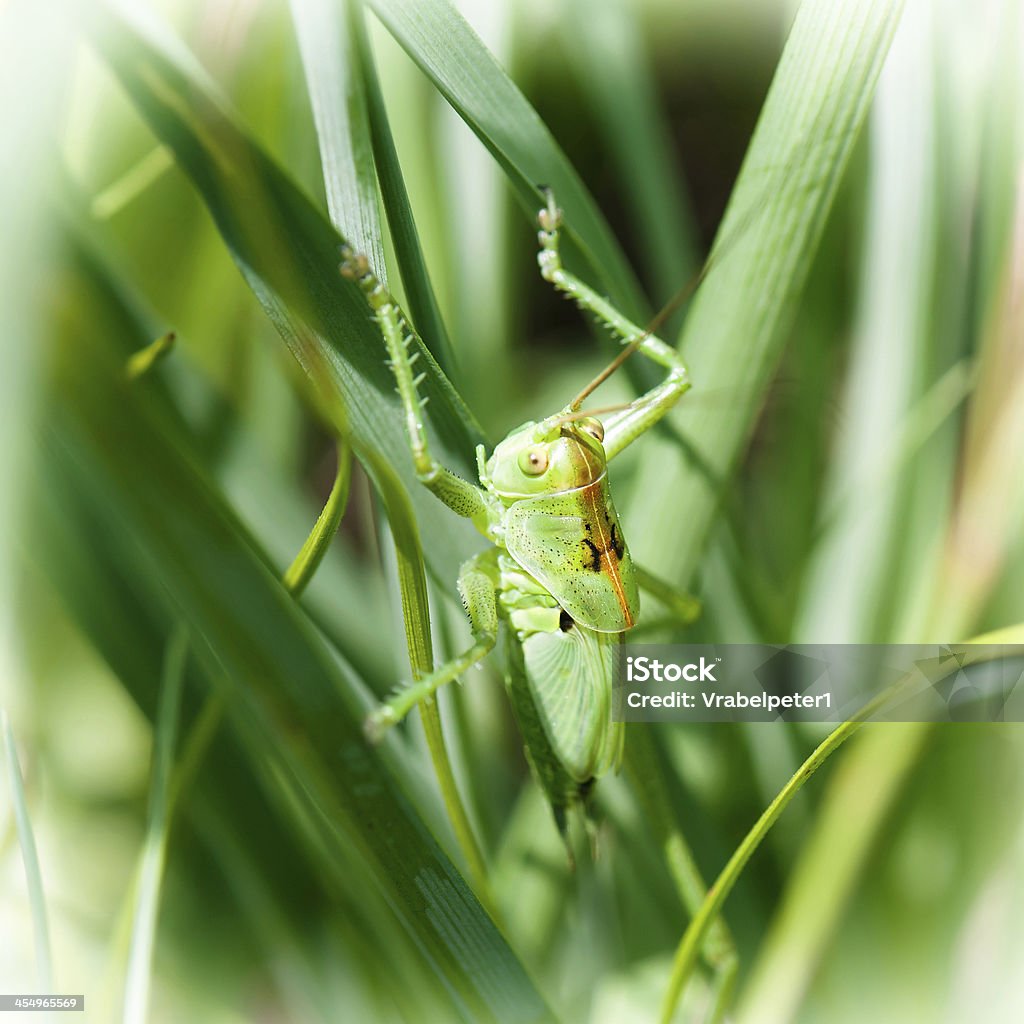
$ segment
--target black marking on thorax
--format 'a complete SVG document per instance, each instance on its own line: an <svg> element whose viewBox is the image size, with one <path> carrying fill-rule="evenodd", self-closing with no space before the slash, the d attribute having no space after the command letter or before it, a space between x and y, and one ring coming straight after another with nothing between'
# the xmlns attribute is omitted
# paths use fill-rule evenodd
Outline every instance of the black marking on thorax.
<svg viewBox="0 0 1024 1024"><path fill-rule="evenodd" d="M616 523L611 523L611 537L612 547L617 558L621 561L625 550L625 547L622 539L618 532Z"/></svg>
<svg viewBox="0 0 1024 1024"><path fill-rule="evenodd" d="M617 561L621 561L625 551L625 546L617 528L617 524L609 520L610 529L606 543L600 546L588 537L582 538L582 544L585 549L585 567L597 573L602 572L602 557L613 553ZM586 524L586 531L592 535L590 524Z"/></svg>
<svg viewBox="0 0 1024 1024"><path fill-rule="evenodd" d="M586 567L595 572L601 573L601 551L589 538L583 538L582 543L589 553L589 559L586 563Z"/></svg>

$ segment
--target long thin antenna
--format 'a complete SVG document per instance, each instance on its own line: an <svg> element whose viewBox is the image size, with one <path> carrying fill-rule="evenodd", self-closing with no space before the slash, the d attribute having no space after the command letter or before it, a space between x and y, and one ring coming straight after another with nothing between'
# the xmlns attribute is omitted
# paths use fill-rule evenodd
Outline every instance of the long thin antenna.
<svg viewBox="0 0 1024 1024"><path fill-rule="evenodd" d="M715 247L698 274L685 283L650 321L641 334L628 343L609 365L605 368L575 396L568 407L574 411L579 409L583 401L623 365L630 356L652 335L661 327L668 318L690 298L703 282L714 265L714 259L719 247Z"/></svg>
<svg viewBox="0 0 1024 1024"><path fill-rule="evenodd" d="M551 418L544 422L552 427L590 417L623 410L629 408L633 403L628 402L583 410L574 410Z"/></svg>
<svg viewBox="0 0 1024 1024"><path fill-rule="evenodd" d="M569 408L575 412L579 409L585 399L618 369L650 334L651 330L649 329L625 347L608 366L607 366L578 393L569 404Z"/></svg>
<svg viewBox="0 0 1024 1024"><path fill-rule="evenodd" d="M761 207L752 207L737 227L731 232L729 237L715 242L700 271L680 287L677 291L651 320L641 334L628 343L612 362L575 396L568 407L574 411L579 409L585 399L621 367L632 354L652 335L683 305L690 299L720 260L723 250L727 252L734 240L742 236Z"/></svg>

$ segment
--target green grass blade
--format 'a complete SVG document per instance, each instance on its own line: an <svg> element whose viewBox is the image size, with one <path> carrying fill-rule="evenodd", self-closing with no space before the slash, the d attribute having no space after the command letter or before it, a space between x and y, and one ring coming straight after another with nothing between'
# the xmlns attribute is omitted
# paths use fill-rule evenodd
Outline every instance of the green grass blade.
<svg viewBox="0 0 1024 1024"><path fill-rule="evenodd" d="M377 201L377 184L363 84L342 4L323 0L292 0L290 4L315 123L329 214L332 222L356 250L366 255L381 280L387 282L382 234Z"/></svg>
<svg viewBox="0 0 1024 1024"><path fill-rule="evenodd" d="M866 221L858 304L842 398L843 415L858 428L838 433L823 502L834 506L870 480L870 489L854 499L854 514L841 521L815 552L794 633L802 638L827 636L835 641L909 642L922 637L922 622L908 631L893 608L902 603L899 589L918 574L933 576L938 525L948 517L957 439L949 430L909 461L899 474L879 474L878 465L890 455L905 421L937 375L942 326L934 322L933 291L939 266L937 243L940 202L936 187L943 173L934 137L938 97L935 90L936 34L938 30L922 7L909 8L880 85L871 120ZM956 286L946 288L946 299L955 295ZM951 312L949 323L962 319ZM834 580L845 580L838 592Z"/></svg>
<svg viewBox="0 0 1024 1024"><path fill-rule="evenodd" d="M165 655L155 729L153 763L146 831L139 867L125 990L123 1024L144 1024L148 1017L149 998L160 898L171 818L170 795L173 763L188 647L188 632L179 626L171 636Z"/></svg>
<svg viewBox="0 0 1024 1024"><path fill-rule="evenodd" d="M313 528L299 552L283 575L282 583L294 595L299 598L318 569L341 522L347 505L351 476L351 450L342 440L336 445L337 465L335 478L330 494Z"/></svg>
<svg viewBox="0 0 1024 1024"><path fill-rule="evenodd" d="M383 282L387 281L380 218L377 207L377 182L367 114L366 93L355 61L340 5L323 0L292 0L291 7L315 124L331 222L344 233L349 244L368 257Z"/></svg>
<svg viewBox="0 0 1024 1024"><path fill-rule="evenodd" d="M737 1019L745 1024L783 1024L791 1019L804 998L822 954L840 922L844 908L853 895L867 859L930 734L931 726L925 723L891 723L862 734L857 745L849 750L829 785L829 792L799 853L778 914L764 940L737 1012Z"/></svg>
<svg viewBox="0 0 1024 1024"><path fill-rule="evenodd" d="M641 807L656 835L681 903L691 917L696 915L707 896L707 887L683 831L676 822L654 741L646 731L633 728L629 732L624 765ZM719 917L711 923L703 952L708 964L730 974L734 973L738 963L734 940L725 921Z"/></svg>
<svg viewBox="0 0 1024 1024"><path fill-rule="evenodd" d="M427 583L418 527L409 501L386 465L381 462L376 468L375 477L394 542L408 654L414 680L428 675L434 668ZM495 905L484 860L459 792L446 747L436 697L421 703L421 716L433 764L447 812L479 897L493 914Z"/></svg>
<svg viewBox="0 0 1024 1024"><path fill-rule="evenodd" d="M367 99L372 141L383 203L413 323L442 367L449 375L454 370L454 353L430 279L388 120L371 48L368 41L361 0L347 0L353 45L358 57Z"/></svg>
<svg viewBox="0 0 1024 1024"><path fill-rule="evenodd" d="M42 876L37 850L12 728L6 711L0 709L0 730L3 734L4 751L18 838L20 844L33 925L33 938L37 972L36 981L40 991L45 994L53 991L53 977L51 943Z"/></svg>
<svg viewBox="0 0 1024 1024"><path fill-rule="evenodd" d="M337 249L342 239L329 221L246 133L191 56L157 27L138 28L127 15L107 14L95 33L102 53L156 136L167 144L200 193L244 277L300 363L308 367L313 360L327 366L333 390L346 411L354 439L362 450L374 450L396 467L416 506L432 570L447 579L470 552L470 532L451 531L447 512L416 485L398 405L379 334L358 287L339 278ZM427 377L422 390L430 400L428 413L436 430L437 455L449 465L473 473L473 446L482 439L474 420L427 350L421 357Z"/></svg>
<svg viewBox="0 0 1024 1024"><path fill-rule="evenodd" d="M657 306L665 304L698 269L695 225L685 195L684 177L672 154L670 130L658 108L658 98L637 22L637 10L621 0L607 0L595 6L583 0L575 0L564 7L561 25L564 49L588 101L595 128L602 133L608 159L614 163L624 203L631 212Z"/></svg>
<svg viewBox="0 0 1024 1024"><path fill-rule="evenodd" d="M793 798L823 763L863 725L863 719L883 705L883 700L877 699L870 703L862 713L837 727L811 754L768 806L737 848L710 888L703 904L692 920L677 950L661 1016L662 1024L671 1024L679 998L691 977L701 948L734 885L753 854ZM894 685L881 696L887 700L896 689Z"/></svg>
<svg viewBox="0 0 1024 1024"><path fill-rule="evenodd" d="M495 157L504 170L530 217L544 204L538 185L551 186L566 215L565 237L584 259L594 280L628 316L643 320L648 308L636 278L606 222L580 178L531 105L448 0L369 0L369 5L399 43Z"/></svg>
<svg viewBox="0 0 1024 1024"><path fill-rule="evenodd" d="M388 282L377 196L380 192L407 298L411 319L429 349L447 373L453 364L451 345L428 277L378 85L358 0L330 3L320 0L292 0L291 6L315 120L331 221L359 252L366 254L382 282Z"/></svg>
<svg viewBox="0 0 1024 1024"><path fill-rule="evenodd" d="M752 427L766 387L782 353L788 327L846 163L860 131L901 10L900 0L806 0L797 14L717 239L728 246L700 289L687 322L681 348L691 371L694 396L704 391L736 395L735 401L709 407L684 401L673 421L690 444L686 456L665 441L648 444L630 521L640 540L633 545L639 561L657 562L666 578L684 580L693 573L714 521L723 486ZM680 531L679 508L685 508L685 529Z"/></svg>

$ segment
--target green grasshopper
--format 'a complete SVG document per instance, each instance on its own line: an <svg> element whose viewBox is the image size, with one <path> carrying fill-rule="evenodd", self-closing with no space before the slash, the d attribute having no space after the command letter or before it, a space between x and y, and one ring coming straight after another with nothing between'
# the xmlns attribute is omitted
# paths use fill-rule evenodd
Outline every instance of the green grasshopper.
<svg viewBox="0 0 1024 1024"><path fill-rule="evenodd" d="M565 834L567 808L583 800L597 777L620 766L625 727L611 718L616 649L639 616L638 584L650 579L632 561L612 499L606 465L665 415L691 386L687 371L672 347L622 316L611 304L563 267L558 246L562 215L549 191L546 207L539 212L539 267L544 279L598 318L627 348L562 410L537 422L527 422L511 432L487 458L482 444L477 450L479 486L462 479L435 461L430 454L409 346L413 337L394 300L374 275L365 257L343 247L342 275L358 283L376 314L398 386L417 478L453 512L469 519L493 546L462 565L457 585L471 624L474 643L468 650L416 682L398 689L367 720L367 734L375 740L418 704L481 660L495 647L502 619L512 629L508 689L529 760L553 808L561 832ZM584 401L635 350L667 369L666 379L628 405L617 407L603 420L581 409Z"/></svg>

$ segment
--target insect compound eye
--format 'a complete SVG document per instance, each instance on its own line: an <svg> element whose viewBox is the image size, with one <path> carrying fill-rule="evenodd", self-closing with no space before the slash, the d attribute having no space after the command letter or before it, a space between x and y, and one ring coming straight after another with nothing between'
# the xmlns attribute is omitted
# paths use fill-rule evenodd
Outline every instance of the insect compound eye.
<svg viewBox="0 0 1024 1024"><path fill-rule="evenodd" d="M548 467L548 455L547 448L543 446L537 446L521 452L518 458L518 464L521 471L525 474L535 476L543 474Z"/></svg>
<svg viewBox="0 0 1024 1024"><path fill-rule="evenodd" d="M579 421L580 429L592 436L599 442L603 442L605 434L604 427L600 420L594 417L586 417Z"/></svg>

